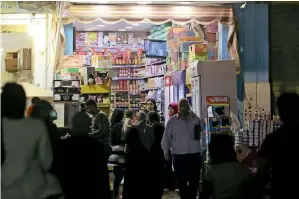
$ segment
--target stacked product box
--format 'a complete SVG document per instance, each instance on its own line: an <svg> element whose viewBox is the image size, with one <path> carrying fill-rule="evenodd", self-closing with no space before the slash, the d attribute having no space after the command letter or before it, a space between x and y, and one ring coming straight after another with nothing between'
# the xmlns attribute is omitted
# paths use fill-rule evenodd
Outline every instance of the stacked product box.
<svg viewBox="0 0 299 199"><path fill-rule="evenodd" d="M189 62L192 62L196 60L208 60L208 45L206 44L195 44L189 47Z"/></svg>

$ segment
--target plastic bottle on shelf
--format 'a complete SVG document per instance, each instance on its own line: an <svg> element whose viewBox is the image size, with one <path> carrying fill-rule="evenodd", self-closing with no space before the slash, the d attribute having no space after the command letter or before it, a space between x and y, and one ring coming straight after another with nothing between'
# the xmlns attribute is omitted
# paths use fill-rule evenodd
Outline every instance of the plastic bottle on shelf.
<svg viewBox="0 0 299 199"><path fill-rule="evenodd" d="M134 65L134 59L132 54L130 58L131 65Z"/></svg>
<svg viewBox="0 0 299 199"><path fill-rule="evenodd" d="M137 65L138 65L138 58L136 53L134 59L134 64Z"/></svg>
<svg viewBox="0 0 299 199"><path fill-rule="evenodd" d="M115 65L119 65L119 59L118 56L115 60Z"/></svg>

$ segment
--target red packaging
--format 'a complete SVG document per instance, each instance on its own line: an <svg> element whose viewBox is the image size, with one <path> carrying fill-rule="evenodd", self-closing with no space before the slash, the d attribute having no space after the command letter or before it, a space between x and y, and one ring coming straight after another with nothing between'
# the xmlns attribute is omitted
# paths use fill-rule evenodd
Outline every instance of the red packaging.
<svg viewBox="0 0 299 199"><path fill-rule="evenodd" d="M120 90L124 89L123 88L123 81L121 79L120 84Z"/></svg>

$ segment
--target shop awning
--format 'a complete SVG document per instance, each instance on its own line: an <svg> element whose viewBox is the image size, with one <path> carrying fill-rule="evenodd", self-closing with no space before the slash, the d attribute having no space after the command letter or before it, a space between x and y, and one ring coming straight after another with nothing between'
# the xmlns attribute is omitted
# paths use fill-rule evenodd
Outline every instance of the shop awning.
<svg viewBox="0 0 299 199"><path fill-rule="evenodd" d="M233 9L231 6L188 6L166 5L129 5L71 5L65 6L65 10L63 13L63 23L66 24L76 21L83 23L91 23L99 20L109 24L115 24L121 21L133 24L136 23L149 22L155 25L159 25L168 22L173 22L180 25L184 25L191 22L194 22L205 25L215 21L218 21L224 24L228 24L230 28L229 32L228 47L229 52L232 59L236 60L237 67L236 71L238 75L240 72L240 65L238 51L237 33Z"/></svg>
<svg viewBox="0 0 299 199"><path fill-rule="evenodd" d="M147 21L153 24L158 25L171 21L183 25L190 22L197 22L201 24L206 24L216 20L225 23L229 24L233 23L234 19L232 7L227 6L204 6L200 7L192 6L161 5L151 5L147 6L135 5L70 5L68 9L68 16L65 16L63 20L64 23L69 23L75 20L81 23L91 23L95 21L100 20L104 22L110 24L117 23L121 21L125 21L129 23L138 23L143 21Z"/></svg>
<svg viewBox="0 0 299 199"><path fill-rule="evenodd" d="M53 98L53 93L52 91L48 91L41 88L32 84L25 82L21 82L23 83L20 83L23 87L25 91L27 98L31 98L36 96L40 98L45 99Z"/></svg>

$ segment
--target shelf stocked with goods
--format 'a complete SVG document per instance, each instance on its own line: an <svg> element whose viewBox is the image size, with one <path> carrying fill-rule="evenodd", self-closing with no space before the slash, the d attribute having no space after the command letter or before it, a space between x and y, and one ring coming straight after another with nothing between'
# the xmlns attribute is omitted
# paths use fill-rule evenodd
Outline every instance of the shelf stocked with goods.
<svg viewBox="0 0 299 199"><path fill-rule="evenodd" d="M120 80L122 81L118 81L118 83L113 83L111 86L111 92L113 93L118 90L126 90L131 94L137 94L139 93L138 88L138 81L136 80Z"/></svg>

